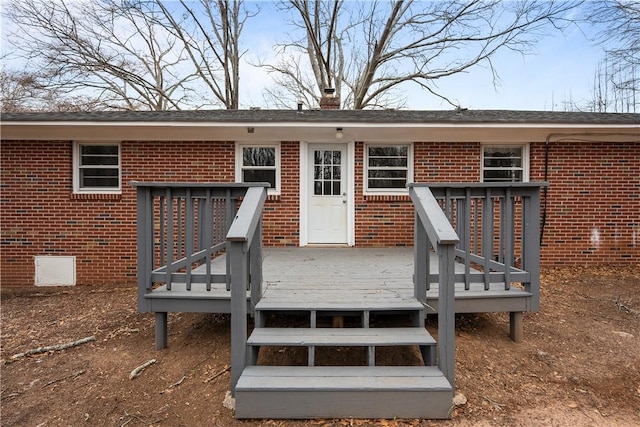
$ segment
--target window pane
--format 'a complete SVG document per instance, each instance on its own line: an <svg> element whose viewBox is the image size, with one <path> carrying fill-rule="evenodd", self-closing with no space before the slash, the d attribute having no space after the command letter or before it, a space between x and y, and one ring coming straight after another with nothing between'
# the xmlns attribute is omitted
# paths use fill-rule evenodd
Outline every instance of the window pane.
<svg viewBox="0 0 640 427"><path fill-rule="evenodd" d="M333 184L333 195L339 195L341 194L340 181L334 181Z"/></svg>
<svg viewBox="0 0 640 427"><path fill-rule="evenodd" d="M333 164L336 165L340 165L341 163L341 152L339 151L333 151Z"/></svg>
<svg viewBox="0 0 640 427"><path fill-rule="evenodd" d="M339 166L334 166L333 169L333 179L337 179L337 180L341 179L341 167Z"/></svg>
<svg viewBox="0 0 640 427"><path fill-rule="evenodd" d="M87 168L83 169L80 169L80 188L91 187L105 188L109 187L119 187L119 173L118 169L105 169L101 168L97 169L93 168Z"/></svg>
<svg viewBox="0 0 640 427"><path fill-rule="evenodd" d="M369 147L369 157L406 157L408 154L408 146L390 146L386 147Z"/></svg>
<svg viewBox="0 0 640 427"><path fill-rule="evenodd" d="M270 183L272 189L276 189L276 171L272 169L244 169L243 172L243 182L266 182Z"/></svg>
<svg viewBox="0 0 640 427"><path fill-rule="evenodd" d="M369 167L407 167L407 157L401 158L391 157L385 158L373 158L369 157Z"/></svg>
<svg viewBox="0 0 640 427"><path fill-rule="evenodd" d="M382 189L386 188L397 189L404 189L406 186L406 179L368 179L368 187L371 189Z"/></svg>
<svg viewBox="0 0 640 427"><path fill-rule="evenodd" d="M322 184L324 185L323 191L323 195L331 195L332 193L331 181L326 181Z"/></svg>
<svg viewBox="0 0 640 427"><path fill-rule="evenodd" d="M315 181L314 184L314 195L322 195L322 182L320 181Z"/></svg>
<svg viewBox="0 0 640 427"><path fill-rule="evenodd" d="M327 180L331 179L331 170L332 168L328 166L325 166L324 168L324 172L323 177L326 181Z"/></svg>
<svg viewBox="0 0 640 427"><path fill-rule="evenodd" d="M369 178L387 178L402 179L406 180L407 172L406 170L369 170Z"/></svg>
<svg viewBox="0 0 640 427"><path fill-rule="evenodd" d="M243 166L252 166L275 167L276 157L275 151L275 147L243 147Z"/></svg>
<svg viewBox="0 0 640 427"><path fill-rule="evenodd" d="M112 155L118 156L118 145L81 145L81 151L82 155L109 155L114 156Z"/></svg>
<svg viewBox="0 0 640 427"><path fill-rule="evenodd" d="M323 164L332 164L332 152L327 150L328 151L322 151L323 155Z"/></svg>
<svg viewBox="0 0 640 427"><path fill-rule="evenodd" d="M80 166L97 166L101 165L110 166L118 166L118 151L119 147L115 145L81 145L81 151Z"/></svg>
<svg viewBox="0 0 640 427"><path fill-rule="evenodd" d="M506 169L502 170L484 170L484 180L487 182L522 182L523 178L523 172L520 170L509 170Z"/></svg>

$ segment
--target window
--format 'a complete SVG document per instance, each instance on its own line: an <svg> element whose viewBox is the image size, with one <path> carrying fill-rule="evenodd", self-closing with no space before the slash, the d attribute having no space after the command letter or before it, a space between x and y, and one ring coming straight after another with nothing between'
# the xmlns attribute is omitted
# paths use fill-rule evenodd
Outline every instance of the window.
<svg viewBox="0 0 640 427"><path fill-rule="evenodd" d="M269 194L280 194L280 147L278 143L274 145L237 145L236 150L236 181L241 182L267 182L271 185L268 191Z"/></svg>
<svg viewBox="0 0 640 427"><path fill-rule="evenodd" d="M484 146L482 154L482 176L483 182L521 182L528 181L528 158L527 147L522 145L498 145L494 146Z"/></svg>
<svg viewBox="0 0 640 427"><path fill-rule="evenodd" d="M121 176L120 143L75 143L73 159L74 167L74 175L73 180L75 193L121 193Z"/></svg>
<svg viewBox="0 0 640 427"><path fill-rule="evenodd" d="M412 145L367 145L365 148L365 192L374 193L391 193L406 192L408 183L412 181L413 168L412 151Z"/></svg>

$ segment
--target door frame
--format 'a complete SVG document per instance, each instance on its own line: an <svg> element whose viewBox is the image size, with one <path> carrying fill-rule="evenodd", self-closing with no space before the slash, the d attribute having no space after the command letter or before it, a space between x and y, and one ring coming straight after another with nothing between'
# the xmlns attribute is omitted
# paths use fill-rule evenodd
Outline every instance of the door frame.
<svg viewBox="0 0 640 427"><path fill-rule="evenodd" d="M345 170L346 176L347 202L347 246L355 246L355 179L354 174L355 170L354 166L355 162L355 142L309 142L301 141L300 144L299 192L300 196L299 205L300 212L299 223L300 228L299 243L300 247L309 245L308 236L309 214L308 208L310 187L309 176L309 147L313 145L336 146L341 146L346 148Z"/></svg>

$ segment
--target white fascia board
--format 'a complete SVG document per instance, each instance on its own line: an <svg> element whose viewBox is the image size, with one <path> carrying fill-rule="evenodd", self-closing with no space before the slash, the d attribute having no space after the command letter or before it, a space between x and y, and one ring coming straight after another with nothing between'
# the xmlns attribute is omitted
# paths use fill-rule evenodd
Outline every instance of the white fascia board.
<svg viewBox="0 0 640 427"><path fill-rule="evenodd" d="M432 123L404 122L391 123L385 122L258 122L203 122L181 121L145 121L141 122L129 121L119 121L115 122L101 121L12 121L0 123L2 127L21 126L50 126L63 127L86 126L91 127L95 126L102 127L201 127L224 128L238 128L257 127L268 128L273 127L302 128L368 128L372 127L381 128L493 128L513 128L520 129L533 128L537 129L544 128L582 129L587 128L602 129L606 128L623 129L640 129L640 124L626 124L560 123L466 123L436 122Z"/></svg>

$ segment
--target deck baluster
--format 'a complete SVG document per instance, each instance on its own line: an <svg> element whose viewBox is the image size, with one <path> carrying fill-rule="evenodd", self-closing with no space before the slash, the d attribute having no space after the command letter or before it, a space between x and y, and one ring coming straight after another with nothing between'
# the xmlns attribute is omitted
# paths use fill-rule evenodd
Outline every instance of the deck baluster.
<svg viewBox="0 0 640 427"><path fill-rule="evenodd" d="M511 286L511 278L512 268L514 265L514 260L515 214L514 203L515 205L515 200L510 188L508 186L505 190L504 203L505 203L504 212L504 216L501 220L501 223L504 223L504 257L503 262L505 266L505 279L504 284L505 290L509 290Z"/></svg>

